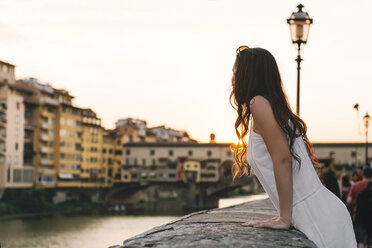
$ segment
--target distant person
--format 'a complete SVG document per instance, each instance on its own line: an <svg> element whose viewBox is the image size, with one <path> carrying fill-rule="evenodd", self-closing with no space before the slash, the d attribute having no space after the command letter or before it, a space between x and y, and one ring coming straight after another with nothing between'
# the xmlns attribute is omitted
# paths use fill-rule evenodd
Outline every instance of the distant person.
<svg viewBox="0 0 372 248"><path fill-rule="evenodd" d="M362 181L363 179L363 166L358 166L356 170L358 175L358 180L356 181Z"/></svg>
<svg viewBox="0 0 372 248"><path fill-rule="evenodd" d="M360 181L360 177L357 171L358 170L354 170L352 174L351 180L353 181L351 183L353 184L359 181Z"/></svg>
<svg viewBox="0 0 372 248"><path fill-rule="evenodd" d="M337 196L337 197L341 199L340 190L338 182L336 177L333 171L330 167L330 163L329 161L325 161L322 169L321 178L320 178L325 187L328 189Z"/></svg>
<svg viewBox="0 0 372 248"><path fill-rule="evenodd" d="M234 178L249 173L252 167L257 177L268 194L278 213L277 217L265 220L256 220L245 222L241 225L260 228L289 229L291 224L302 232L320 248L338 247L356 248L356 242L351 219L346 207L341 201L322 185L314 169L318 163L306 133L307 128L305 122L297 115L292 112L283 89L279 71L275 59L270 52L261 48L250 48L242 46L237 49L236 59L233 67L231 103L237 112L238 116L235 123L235 128L239 141L234 151L235 162L233 166L235 173ZM249 132L248 144L244 141Z"/></svg>
<svg viewBox="0 0 372 248"><path fill-rule="evenodd" d="M372 247L372 169L369 167L364 167L363 174L364 178L363 180L352 185L348 198L348 203L353 205L355 210L353 215L354 221L354 229L356 237L358 243L358 247L362 247L368 244L368 247Z"/></svg>
<svg viewBox="0 0 372 248"><path fill-rule="evenodd" d="M351 183L348 176L345 174L344 173L341 177L340 181L341 189L341 199L346 205L347 201L347 197L351 188Z"/></svg>

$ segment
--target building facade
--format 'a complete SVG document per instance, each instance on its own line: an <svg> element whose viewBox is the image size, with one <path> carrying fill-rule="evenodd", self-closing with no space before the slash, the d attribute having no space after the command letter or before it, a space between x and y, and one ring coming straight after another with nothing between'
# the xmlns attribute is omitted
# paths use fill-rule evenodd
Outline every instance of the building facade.
<svg viewBox="0 0 372 248"><path fill-rule="evenodd" d="M148 182L152 181L165 182L176 182L180 181L185 182L190 179L187 175L192 174L192 179L198 182L217 182L221 176L231 175L231 167L233 163L233 155L230 149L230 143L191 143L187 142L171 143L147 143L143 142L141 143L130 143L124 144L124 158L121 173L121 181L125 183L136 182Z"/></svg>
<svg viewBox="0 0 372 248"><path fill-rule="evenodd" d="M347 167L354 168L358 166L362 166L365 165L366 145L365 143L348 143L313 143L314 151L317 157L321 159L324 158L329 158L334 157L334 164L337 166L342 168ZM368 160L370 164L372 160L372 147L368 147L369 158Z"/></svg>
<svg viewBox="0 0 372 248"><path fill-rule="evenodd" d="M6 188L23 188L32 187L34 182L34 169L32 165L24 163L24 142L25 132L24 128L25 124L25 107L22 95L18 93L15 87L14 74L14 66L8 63L0 62L0 90L0 193Z"/></svg>

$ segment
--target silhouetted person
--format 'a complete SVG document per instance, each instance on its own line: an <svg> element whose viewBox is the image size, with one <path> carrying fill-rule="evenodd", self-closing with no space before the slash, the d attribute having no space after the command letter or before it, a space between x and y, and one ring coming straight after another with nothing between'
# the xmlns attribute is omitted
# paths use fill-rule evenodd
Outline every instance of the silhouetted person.
<svg viewBox="0 0 372 248"><path fill-rule="evenodd" d="M346 204L347 200L347 197L351 188L351 183L348 176L345 174L344 173L341 177L340 181L341 187L341 197L342 201Z"/></svg>
<svg viewBox="0 0 372 248"><path fill-rule="evenodd" d="M321 166L321 176L320 178L325 187L333 193L339 198L341 198L340 193L340 189L335 175L333 171L331 170L329 161L324 161L323 166Z"/></svg>
<svg viewBox="0 0 372 248"><path fill-rule="evenodd" d="M365 167L363 171L364 180L354 183L351 188L347 201L347 203L354 206L354 212L353 216L354 222L354 229L356 237L358 243L358 247L363 247L363 244L367 245L368 242L368 247L372 247L372 169L369 167Z"/></svg>

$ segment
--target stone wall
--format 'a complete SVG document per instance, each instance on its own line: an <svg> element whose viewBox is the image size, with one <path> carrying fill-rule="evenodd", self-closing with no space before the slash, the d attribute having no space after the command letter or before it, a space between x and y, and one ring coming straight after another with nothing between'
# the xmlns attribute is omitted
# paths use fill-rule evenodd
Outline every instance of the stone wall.
<svg viewBox="0 0 372 248"><path fill-rule="evenodd" d="M124 246L111 246L116 248L123 247L174 247L211 247L215 248L220 247L232 247L236 248L243 247L276 247L307 247L312 248L316 247L314 243L306 238L307 237L296 229L284 230L277 230L258 228L244 227L240 224L252 219L266 219L276 216L276 211L268 199L255 201L249 202L225 208L199 211L185 216L168 224L154 228L146 232L124 241Z"/></svg>

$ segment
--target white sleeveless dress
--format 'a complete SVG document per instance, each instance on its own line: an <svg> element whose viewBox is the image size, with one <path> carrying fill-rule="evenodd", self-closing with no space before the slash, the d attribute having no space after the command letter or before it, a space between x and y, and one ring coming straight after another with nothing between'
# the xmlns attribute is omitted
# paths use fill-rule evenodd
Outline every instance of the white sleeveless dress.
<svg viewBox="0 0 372 248"><path fill-rule="evenodd" d="M352 248L357 247L357 245L350 215L346 207L342 201L324 186L320 181L307 152L306 146L301 136L296 138L293 147L295 152L301 159L301 167L294 158L292 158L293 178L293 201L292 224L294 227L302 232L320 248ZM250 126L247 159L248 163L252 168L269 197L279 214L279 203L273 169L273 162L261 135L253 131L252 124L252 120ZM290 136L287 136L288 141Z"/></svg>

